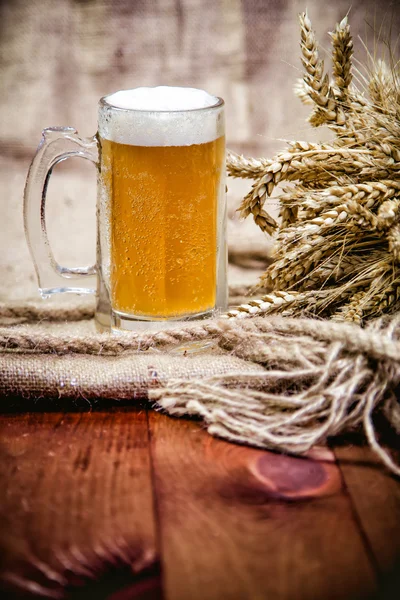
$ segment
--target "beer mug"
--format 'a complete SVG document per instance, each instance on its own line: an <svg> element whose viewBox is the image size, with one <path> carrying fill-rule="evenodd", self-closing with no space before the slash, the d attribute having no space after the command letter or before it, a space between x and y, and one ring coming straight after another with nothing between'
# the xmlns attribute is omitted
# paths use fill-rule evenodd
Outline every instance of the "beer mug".
<svg viewBox="0 0 400 600"><path fill-rule="evenodd" d="M98 110L98 131L92 138L81 138L72 127L52 127L45 130L27 177L24 204L25 233L37 273L40 294L44 298L60 293L96 294L96 320L100 327L116 330L134 329L139 322L188 320L211 317L227 307L227 281L224 101L195 88L154 87L120 91L101 98ZM47 234L45 216L46 190L53 166L69 157L80 157L91 160L97 167L97 258L94 267L69 268L58 264L51 250Z"/></svg>

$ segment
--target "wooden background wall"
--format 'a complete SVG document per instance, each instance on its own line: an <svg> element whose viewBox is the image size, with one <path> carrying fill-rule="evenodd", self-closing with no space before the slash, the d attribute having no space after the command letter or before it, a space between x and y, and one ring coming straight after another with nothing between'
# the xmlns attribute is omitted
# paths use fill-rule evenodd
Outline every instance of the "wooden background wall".
<svg viewBox="0 0 400 600"><path fill-rule="evenodd" d="M245 153L269 154L282 147L281 138L315 139L323 134L311 131L304 123L308 110L293 96L292 87L300 72L298 14L307 7L323 48L329 49L330 41L327 32L349 11L350 1L290 0L3 0L0 4L0 200L1 206L0 237L0 297L33 295L35 288L35 281L23 234L22 219L22 197L25 175L43 128L50 125L74 125L83 136L92 135L96 129L96 105L99 97L117 89L156 84L199 86L225 99L227 107L227 135L229 147ZM57 168L49 192L49 228L56 255L60 260L74 264L89 262L94 255L94 208L95 198L94 171L90 165L79 165L73 160ZM396 3L385 0L351 0L350 19L358 58L364 61L365 53L357 37L361 36L373 47L373 27L378 30L382 21L392 26L392 38L399 33L400 15ZM248 185L240 182L232 188L230 202L235 203Z"/></svg>

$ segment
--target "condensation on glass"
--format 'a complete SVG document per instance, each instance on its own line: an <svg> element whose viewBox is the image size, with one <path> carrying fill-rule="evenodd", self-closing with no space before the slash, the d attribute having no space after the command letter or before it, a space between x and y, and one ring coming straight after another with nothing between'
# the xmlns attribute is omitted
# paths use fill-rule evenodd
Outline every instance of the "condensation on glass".
<svg viewBox="0 0 400 600"><path fill-rule="evenodd" d="M45 129L27 178L24 207L25 231L37 272L40 294L45 298L57 293L96 293L96 321L100 327L116 330L149 327L151 322L166 323L182 320L206 318L224 310L227 305L227 282L224 102L220 99L190 88L139 88L135 90L119 92L101 99L99 105L98 132L91 138L81 139L75 130L69 127ZM91 267L69 268L57 264L49 244L45 219L46 189L52 169L58 162L78 155L97 164L98 180L97 223L97 263ZM133 101L137 90L141 99L140 109Z"/></svg>

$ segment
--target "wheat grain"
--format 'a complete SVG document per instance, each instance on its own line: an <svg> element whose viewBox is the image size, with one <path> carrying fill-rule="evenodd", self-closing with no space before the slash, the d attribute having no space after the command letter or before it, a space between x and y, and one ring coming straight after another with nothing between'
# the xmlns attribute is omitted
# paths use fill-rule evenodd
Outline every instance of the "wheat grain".
<svg viewBox="0 0 400 600"><path fill-rule="evenodd" d="M289 306L298 299L299 295L295 292L290 293L282 291L275 292L264 295L259 299L248 301L248 303L242 304L233 309L232 309L223 315L224 318L244 318L255 315L259 316L266 313L271 313L278 307L287 307Z"/></svg>
<svg viewBox="0 0 400 600"><path fill-rule="evenodd" d="M400 265L400 224L394 224L389 230L387 236L389 249L393 256L394 262Z"/></svg>
<svg viewBox="0 0 400 600"><path fill-rule="evenodd" d="M293 87L293 91L298 98L300 99L303 104L308 105L312 105L313 103L309 95L307 86L306 85L303 78L299 78L295 83Z"/></svg>
<svg viewBox="0 0 400 600"><path fill-rule="evenodd" d="M348 303L347 303L342 306L333 314L332 319L338 321L351 321L361 324L363 317L363 303L365 303L366 291L361 291L354 294Z"/></svg>

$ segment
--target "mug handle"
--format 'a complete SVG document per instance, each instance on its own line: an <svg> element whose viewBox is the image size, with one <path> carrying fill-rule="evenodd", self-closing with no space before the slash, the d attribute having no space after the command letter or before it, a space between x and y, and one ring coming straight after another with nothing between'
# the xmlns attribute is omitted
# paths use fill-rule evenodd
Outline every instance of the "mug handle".
<svg viewBox="0 0 400 600"><path fill-rule="evenodd" d="M80 138L76 130L71 127L51 127L43 130L41 141L29 169L24 194L24 224L26 237L37 275L39 286L39 291L42 297L46 298L56 293L72 292L80 294L96 293L96 265L85 267L70 268L59 265L55 259L49 243L47 232L45 214L46 195L48 184L53 167L60 162L72 157L81 157L89 160L98 165L98 141L96 135L90 138ZM82 278L86 278L86 286L82 285Z"/></svg>

